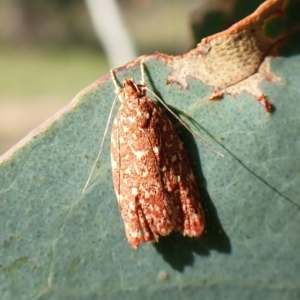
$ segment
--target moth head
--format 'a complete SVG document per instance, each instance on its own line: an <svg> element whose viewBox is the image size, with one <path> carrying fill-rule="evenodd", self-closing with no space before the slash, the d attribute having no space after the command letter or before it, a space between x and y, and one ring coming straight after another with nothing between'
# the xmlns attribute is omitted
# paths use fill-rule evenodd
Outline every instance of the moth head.
<svg viewBox="0 0 300 300"><path fill-rule="evenodd" d="M133 79L134 78L126 78L123 82L123 86L124 94L128 96L128 97L132 96L139 97L145 96L146 91L145 86L147 85L143 84L136 84Z"/></svg>

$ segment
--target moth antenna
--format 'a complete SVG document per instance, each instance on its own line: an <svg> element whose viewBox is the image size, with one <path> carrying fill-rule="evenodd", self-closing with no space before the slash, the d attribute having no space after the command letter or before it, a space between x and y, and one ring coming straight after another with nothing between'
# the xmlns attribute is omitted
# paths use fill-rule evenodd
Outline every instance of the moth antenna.
<svg viewBox="0 0 300 300"><path fill-rule="evenodd" d="M115 92L117 96L119 96L122 90L122 88L120 88L117 82L115 74L113 70L110 70L111 77L115 87ZM121 102L121 99L120 100Z"/></svg>
<svg viewBox="0 0 300 300"><path fill-rule="evenodd" d="M107 135L108 131L108 129L112 115L114 107L116 103L116 100L120 95L122 89L119 87L118 86L113 70L110 70L111 77L115 86L116 90L116 95L113 102L108 118L103 136L100 146L97 156L97 157L90 172L89 176L85 185L82 191L82 195L84 193L87 188L92 176L94 170L98 162L103 149L105 139Z"/></svg>
<svg viewBox="0 0 300 300"><path fill-rule="evenodd" d="M144 73L145 75L145 69L143 61L142 60L140 64L141 72L141 84L146 86L145 78Z"/></svg>
<svg viewBox="0 0 300 300"><path fill-rule="evenodd" d="M141 84L145 85L144 88L151 94L168 110L184 127L200 141L207 147L211 150L217 154L222 157L224 157L224 155L216 150L211 146L202 138L195 132L191 129L190 129L186 123L182 120L169 108L167 104L166 104L152 91L146 86L144 78L144 72L145 74L144 68L144 64L145 63L141 62L141 67L142 79Z"/></svg>
<svg viewBox="0 0 300 300"><path fill-rule="evenodd" d="M223 154L216 150L211 146L202 138L195 132L191 129L188 126L185 122L181 119L169 108L167 104L166 104L152 91L146 86L145 85L145 89L150 93L166 108L181 124L193 135L207 147L211 150L217 154L222 157L226 157Z"/></svg>

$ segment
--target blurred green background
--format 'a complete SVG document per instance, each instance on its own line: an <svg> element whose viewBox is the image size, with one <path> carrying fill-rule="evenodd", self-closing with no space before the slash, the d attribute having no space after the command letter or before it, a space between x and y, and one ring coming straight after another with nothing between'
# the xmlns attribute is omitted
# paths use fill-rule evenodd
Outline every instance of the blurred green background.
<svg viewBox="0 0 300 300"><path fill-rule="evenodd" d="M87 6L88 1L78 0L1 0L0 6L0 156L30 131L57 111L67 103L82 89L108 72L111 67L104 50L103 42L97 38ZM244 1L244 5L249 2L248 11L234 17L228 13L234 11L237 1L229 0L214 0L210 1L202 0L124 0L116 1L124 25L130 37L137 56L158 51L173 55L182 54L195 46L203 36L213 33L225 28L255 9L261 1ZM205 16L215 16L215 28L211 26L205 27ZM108 25L113 28L116 22L112 17ZM221 14L213 15L217 11L222 11ZM118 39L111 34L112 38Z"/></svg>

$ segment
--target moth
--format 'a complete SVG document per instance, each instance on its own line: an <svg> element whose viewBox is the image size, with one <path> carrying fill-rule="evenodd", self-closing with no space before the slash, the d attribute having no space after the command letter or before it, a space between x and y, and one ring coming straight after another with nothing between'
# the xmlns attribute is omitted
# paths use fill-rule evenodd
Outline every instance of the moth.
<svg viewBox="0 0 300 300"><path fill-rule="evenodd" d="M148 97L146 93L147 89L144 79L144 73L143 64L141 64L142 81L139 85L131 78L126 78L123 82L123 87L119 89L113 70L111 76L116 88L116 93L121 103L119 110L114 120L111 135L111 155L113 182L128 241L135 250L141 243L153 241L157 242L160 236L167 236L173 231L177 231L188 237L199 237L204 231L204 215L199 192L191 166L183 145L173 125L161 107ZM153 92L154 96L158 98Z"/></svg>

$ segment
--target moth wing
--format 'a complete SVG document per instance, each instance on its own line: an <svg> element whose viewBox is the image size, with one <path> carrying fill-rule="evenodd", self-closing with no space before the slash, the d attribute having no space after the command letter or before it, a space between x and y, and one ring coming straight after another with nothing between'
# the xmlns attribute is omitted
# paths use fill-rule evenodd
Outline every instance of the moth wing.
<svg viewBox="0 0 300 300"><path fill-rule="evenodd" d="M157 142L151 147L158 147L160 151L155 153L159 164L160 175L163 183L163 189L173 208L173 217L174 229L181 232L185 235L192 237L200 236L203 232L204 228L204 213L200 201L200 196L196 181L186 152L178 135L173 125L162 109L158 106L153 111L151 122L154 122L148 126L155 129L153 136L157 138L152 140Z"/></svg>
<svg viewBox="0 0 300 300"><path fill-rule="evenodd" d="M137 248L140 243L158 240L159 236L163 236L168 235L174 228L173 219L172 205L165 193L159 168L159 163L153 149L153 141L157 139L156 132L139 127L127 121L124 117L125 112L121 108L114 122L112 130L111 151L112 160L113 180L119 206L125 226L126 235L129 243L133 248Z"/></svg>

